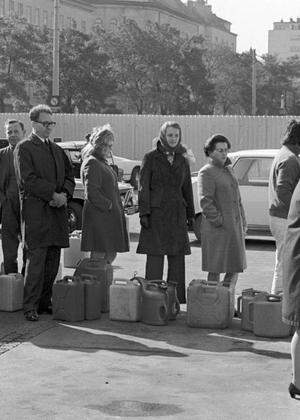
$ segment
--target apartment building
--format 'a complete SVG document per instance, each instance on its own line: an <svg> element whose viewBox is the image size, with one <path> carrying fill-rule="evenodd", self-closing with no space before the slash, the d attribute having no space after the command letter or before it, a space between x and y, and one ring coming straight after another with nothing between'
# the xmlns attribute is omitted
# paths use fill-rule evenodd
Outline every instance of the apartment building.
<svg viewBox="0 0 300 420"><path fill-rule="evenodd" d="M268 53L277 56L280 61L284 61L290 57L296 55L300 56L300 17L295 20L291 18L288 22L281 21L273 23L273 29L268 31Z"/></svg>
<svg viewBox="0 0 300 420"><path fill-rule="evenodd" d="M59 0L59 20L60 28L72 28L89 33L96 24L107 30L114 30L119 24L127 19L135 20L142 28L146 28L149 23L169 24L179 29L183 36L201 35L205 38L207 45L224 45L236 51L236 35L231 32L231 23L215 15L206 0L189 0L186 5L180 0ZM0 0L0 17L7 16L16 16L25 18L29 23L40 26L53 27L54 0Z"/></svg>

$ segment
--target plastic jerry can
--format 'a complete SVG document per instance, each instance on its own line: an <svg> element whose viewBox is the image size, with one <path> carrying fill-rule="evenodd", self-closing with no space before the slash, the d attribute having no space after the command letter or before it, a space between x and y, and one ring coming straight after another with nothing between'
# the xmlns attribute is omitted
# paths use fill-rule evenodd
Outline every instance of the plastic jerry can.
<svg viewBox="0 0 300 420"><path fill-rule="evenodd" d="M102 289L101 294L101 312L109 312L109 288L112 283L113 277L113 270L111 264L104 259L94 260L86 258L80 262L77 266L75 270L74 276L81 276L85 274L91 275L95 277L101 284Z"/></svg>
<svg viewBox="0 0 300 420"><path fill-rule="evenodd" d="M254 301L265 300L266 296L268 293L263 291L259 291L252 288L242 290L242 295L238 297L237 304L237 308L239 316L241 319L241 329L248 331L253 331L253 315L251 320L250 317L250 308L249 304Z"/></svg>
<svg viewBox="0 0 300 420"><path fill-rule="evenodd" d="M142 310L142 287L139 281L134 278L130 280L118 278L114 279L112 284L110 287L110 319L112 320L125 321L136 322L141 320Z"/></svg>
<svg viewBox="0 0 300 420"><path fill-rule="evenodd" d="M231 297L229 288L225 287L221 284L209 284L207 281L194 279L189 285L187 291L187 324L192 327L209 328L218 328L222 329L227 328L232 317L231 316L232 311L231 304Z"/></svg>
<svg viewBox="0 0 300 420"><path fill-rule="evenodd" d="M87 274L83 274L80 278L84 285L84 309L85 313L84 318L87 320L93 320L101 318L101 311L102 291L102 287L101 283L97 281L95 277Z"/></svg>
<svg viewBox="0 0 300 420"><path fill-rule="evenodd" d="M89 252L85 252L81 251L81 231L79 230L74 230L69 236L69 241L70 245L69 248L64 248L64 267L73 268L75 268L79 261L89 257Z"/></svg>
<svg viewBox="0 0 300 420"><path fill-rule="evenodd" d="M8 311L10 312L19 310L23 308L24 279L22 275L18 273L13 273L5 275L5 274L0 275L0 311Z"/></svg>
<svg viewBox="0 0 300 420"><path fill-rule="evenodd" d="M250 318L253 319L253 331L256 336L275 338L288 337L291 333L291 326L285 324L282 320L282 296L278 295L266 294L264 300L255 301L250 304Z"/></svg>
<svg viewBox="0 0 300 420"><path fill-rule="evenodd" d="M141 321L147 324L154 325L166 325L168 321L168 306L167 283L162 280L150 280L152 281L142 280L142 314Z"/></svg>
<svg viewBox="0 0 300 420"><path fill-rule="evenodd" d="M168 281L167 284L167 294L168 300L167 298L168 310L168 320L175 320L177 316L180 311L180 304L177 295L177 288L176 290L177 283Z"/></svg>
<svg viewBox="0 0 300 420"><path fill-rule="evenodd" d="M84 283L78 278L70 276L64 276L63 279L53 284L52 291L52 302L53 318L55 319L72 322L84 320Z"/></svg>

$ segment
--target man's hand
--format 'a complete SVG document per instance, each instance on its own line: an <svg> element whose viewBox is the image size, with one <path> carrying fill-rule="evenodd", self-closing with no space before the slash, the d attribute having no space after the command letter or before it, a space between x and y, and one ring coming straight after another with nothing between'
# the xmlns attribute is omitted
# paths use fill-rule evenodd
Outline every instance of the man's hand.
<svg viewBox="0 0 300 420"><path fill-rule="evenodd" d="M58 193L54 192L52 199L49 203L50 206L53 207L59 207L66 206L67 204L67 197L66 193L62 192L63 193Z"/></svg>
<svg viewBox="0 0 300 420"><path fill-rule="evenodd" d="M145 228L146 229L148 229L150 226L150 222L149 215L144 215L140 217L140 222L141 226Z"/></svg>
<svg viewBox="0 0 300 420"><path fill-rule="evenodd" d="M194 218L188 218L187 221L188 230L193 230L194 222Z"/></svg>

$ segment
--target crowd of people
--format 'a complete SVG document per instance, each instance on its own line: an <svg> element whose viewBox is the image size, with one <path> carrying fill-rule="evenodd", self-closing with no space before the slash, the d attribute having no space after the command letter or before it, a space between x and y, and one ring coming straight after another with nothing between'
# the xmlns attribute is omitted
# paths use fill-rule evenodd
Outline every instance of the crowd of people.
<svg viewBox="0 0 300 420"><path fill-rule="evenodd" d="M39 105L32 108L29 113L32 131L26 139L23 122L12 119L5 122L5 130L9 145L0 151L0 197L2 212L2 243L5 274L18 272L18 248L21 241L23 249L23 264L20 271L24 274L24 315L27 321L37 321L40 313L52 313L51 299L52 287L59 268L61 249L69 246L68 216L67 205L73 194L75 184L71 162L61 147L49 139L55 123L51 109L46 105ZM190 166L194 159L192 152L183 144L181 127L177 122L168 121L161 126L158 135L153 141L153 149L145 154L140 171L139 210L141 229L136 253L146 254L145 279L163 279L164 259L168 261L167 281L176 283L179 302L186 303L185 268L185 256L191 252L187 230L193 226L195 215ZM237 181L228 156L231 144L227 137L215 133L204 143L204 152L209 161L198 172L198 193L203 216L201 229L202 241L202 270L208 273L207 281L212 284L219 283L234 290L239 274L246 269L245 235L247 230L247 224ZM281 148L272 165L269 184L270 226L276 242L276 253L274 275L271 292L278 294L283 293L283 321L296 328L291 347L294 378L289 390L292 397L300 393L300 216L300 159L300 122L292 121L288 126ZM115 171L108 164L107 159L111 156L114 139L112 128L109 124L93 128L82 151L81 177L84 187L84 201L81 250L90 252L91 258L112 262L118 252L127 252L129 248L128 234Z"/></svg>

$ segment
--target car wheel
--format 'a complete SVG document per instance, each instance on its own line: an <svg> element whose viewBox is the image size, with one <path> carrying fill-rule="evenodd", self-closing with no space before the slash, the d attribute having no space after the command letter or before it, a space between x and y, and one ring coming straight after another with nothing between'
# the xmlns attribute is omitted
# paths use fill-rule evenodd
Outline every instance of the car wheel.
<svg viewBox="0 0 300 420"><path fill-rule="evenodd" d="M201 229L202 215L201 213L196 216L193 227L194 233L198 241L201 243Z"/></svg>
<svg viewBox="0 0 300 420"><path fill-rule="evenodd" d="M72 201L68 203L68 219L69 231L71 232L75 230L80 230L82 227L82 207L79 203Z"/></svg>
<svg viewBox="0 0 300 420"><path fill-rule="evenodd" d="M130 182L130 183L133 187L135 190L139 188L140 174L140 167L134 167L132 171Z"/></svg>

